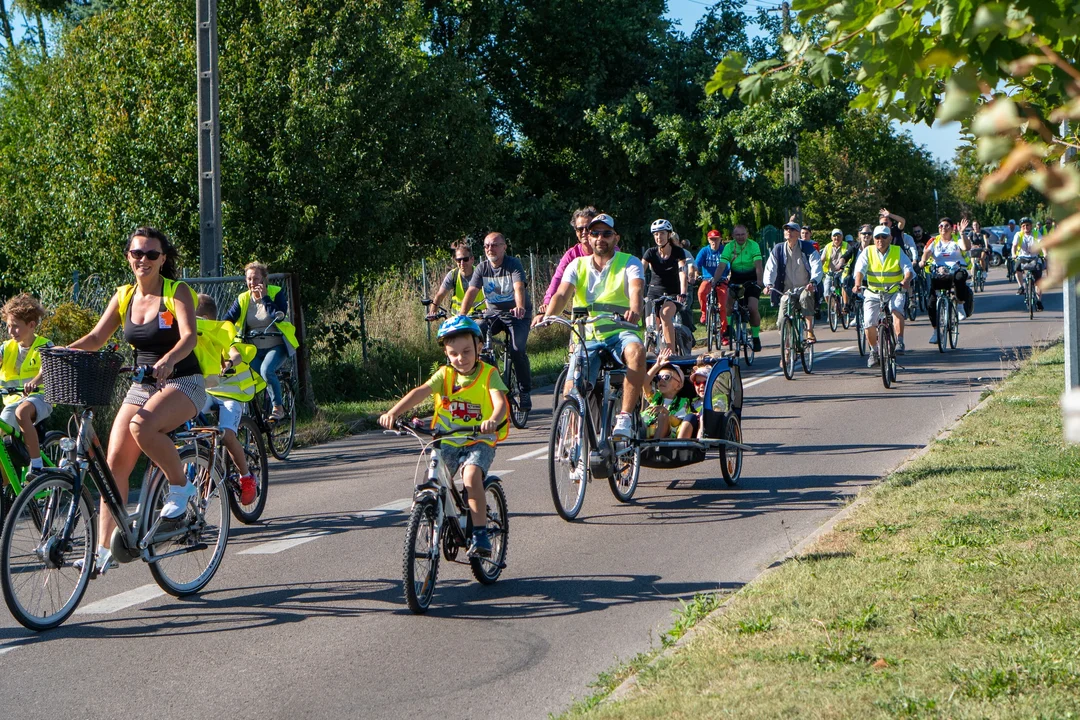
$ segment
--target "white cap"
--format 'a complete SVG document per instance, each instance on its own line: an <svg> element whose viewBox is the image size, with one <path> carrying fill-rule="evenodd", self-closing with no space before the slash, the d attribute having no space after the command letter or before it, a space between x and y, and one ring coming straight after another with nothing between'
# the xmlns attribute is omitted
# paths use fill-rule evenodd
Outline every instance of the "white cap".
<svg viewBox="0 0 1080 720"><path fill-rule="evenodd" d="M833 228L831 232L831 236L840 235L842 236L843 234L842 230L838 228Z"/></svg>
<svg viewBox="0 0 1080 720"><path fill-rule="evenodd" d="M884 236L889 236L891 239L892 233L891 229L888 226L880 225L875 228L873 233L873 237Z"/></svg>
<svg viewBox="0 0 1080 720"><path fill-rule="evenodd" d="M589 227L595 224L600 223L607 225L609 228L614 229L614 220L609 214L601 213L593 218L589 223Z"/></svg>

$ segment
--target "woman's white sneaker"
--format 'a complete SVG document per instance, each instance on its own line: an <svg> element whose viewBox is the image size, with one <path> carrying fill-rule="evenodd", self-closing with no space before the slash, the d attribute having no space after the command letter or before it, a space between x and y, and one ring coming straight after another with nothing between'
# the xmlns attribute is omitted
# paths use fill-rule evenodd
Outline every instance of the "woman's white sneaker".
<svg viewBox="0 0 1080 720"><path fill-rule="evenodd" d="M186 510L188 502L196 493L196 487L190 482L186 482L184 486L177 487L170 485L168 493L166 497L165 503L160 513L160 518L171 520L177 519L183 516Z"/></svg>

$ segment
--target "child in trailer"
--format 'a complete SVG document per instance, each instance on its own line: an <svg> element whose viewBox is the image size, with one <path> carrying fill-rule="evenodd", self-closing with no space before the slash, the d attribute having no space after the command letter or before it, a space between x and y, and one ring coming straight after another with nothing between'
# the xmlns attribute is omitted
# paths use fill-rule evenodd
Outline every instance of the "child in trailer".
<svg viewBox="0 0 1080 720"><path fill-rule="evenodd" d="M465 316L456 316L443 323L437 334L438 343L443 346L448 362L425 383L410 391L378 420L383 428L392 429L401 415L433 395L435 408L432 426L446 432L460 433L443 437L441 443L441 458L448 476L453 477L461 468L474 530L468 556L491 557L492 548L487 529L487 514L483 482L494 458L496 444L507 437L507 389L495 368L478 359L482 337L481 330L475 321ZM462 435L477 435L476 439L465 439Z"/></svg>
<svg viewBox="0 0 1080 720"><path fill-rule="evenodd" d="M36 334L37 327L46 313L44 307L31 295L24 293L11 298L1 309L10 337L1 348L0 377L4 406L0 414L0 419L9 425L21 428L25 445L29 456L31 472L39 471L43 466L35 423L42 421L51 414L52 406L45 401L41 378L41 359L38 348L53 346L52 342Z"/></svg>
<svg viewBox="0 0 1080 720"><path fill-rule="evenodd" d="M254 397L256 380L248 364L254 357L257 349L252 345L234 341L235 329L230 321L218 322L216 301L209 295L199 294L196 310L197 328L200 336L211 338L214 346L219 352L222 372L221 377L213 387L208 387L206 402L201 412L208 413L217 408L218 426L222 431L222 441L240 474L238 479L240 505L249 505L257 499L258 484L250 471L245 452L237 437L237 432L246 403Z"/></svg>
<svg viewBox="0 0 1080 720"><path fill-rule="evenodd" d="M655 384L657 391L649 400L646 408L642 413L642 420L647 438L653 439L668 438L692 438L695 428L689 420L693 413L690 399L679 395L685 381L685 377L681 368L669 361L671 350L666 348L659 353L656 361L648 373L648 379Z"/></svg>

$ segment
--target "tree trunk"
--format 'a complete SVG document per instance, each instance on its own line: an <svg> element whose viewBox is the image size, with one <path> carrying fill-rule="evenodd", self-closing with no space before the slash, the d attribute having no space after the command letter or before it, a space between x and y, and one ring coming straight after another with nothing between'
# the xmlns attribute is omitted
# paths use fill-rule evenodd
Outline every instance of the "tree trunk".
<svg viewBox="0 0 1080 720"><path fill-rule="evenodd" d="M35 16L38 32L38 36L41 49L42 59L47 60L48 58L47 41L41 13L39 12L35 12Z"/></svg>
<svg viewBox="0 0 1080 720"><path fill-rule="evenodd" d="M0 0L0 27L7 42L9 48L14 51L15 47L9 13L4 0Z"/></svg>

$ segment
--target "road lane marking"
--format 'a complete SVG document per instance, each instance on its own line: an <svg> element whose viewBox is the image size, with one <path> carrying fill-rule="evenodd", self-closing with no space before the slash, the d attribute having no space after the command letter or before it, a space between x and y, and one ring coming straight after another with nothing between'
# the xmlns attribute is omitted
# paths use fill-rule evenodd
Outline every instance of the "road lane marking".
<svg viewBox="0 0 1080 720"><path fill-rule="evenodd" d="M276 554L311 541L325 535L329 534L329 531L307 531L309 532L300 533L277 540L264 543L241 551L236 554L241 555L255 554L259 555Z"/></svg>
<svg viewBox="0 0 1080 720"><path fill-rule="evenodd" d="M508 462L518 461L528 459L547 453L548 449L546 445L535 450L509 459Z"/></svg>
<svg viewBox="0 0 1080 720"><path fill-rule="evenodd" d="M155 584L148 584L90 604L77 609L74 614L109 614L164 596L165 592Z"/></svg>
<svg viewBox="0 0 1080 720"><path fill-rule="evenodd" d="M413 498L404 498L384 505L354 514L355 518L359 519L376 518L404 511L412 507Z"/></svg>
<svg viewBox="0 0 1080 720"><path fill-rule="evenodd" d="M743 384L744 389L760 384L783 374L783 369L778 369L763 376L758 377L750 381ZM856 346L849 346L842 348L837 348L819 353L815 353L815 361L840 353L852 350Z"/></svg>
<svg viewBox="0 0 1080 720"><path fill-rule="evenodd" d="M0 656L1 656L18 648L18 645L12 645L8 646L0 646Z"/></svg>

